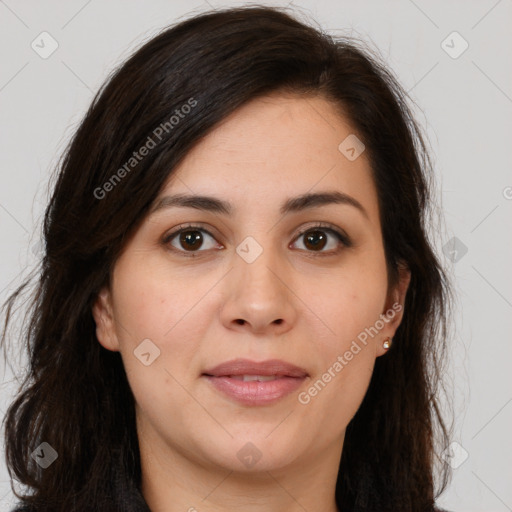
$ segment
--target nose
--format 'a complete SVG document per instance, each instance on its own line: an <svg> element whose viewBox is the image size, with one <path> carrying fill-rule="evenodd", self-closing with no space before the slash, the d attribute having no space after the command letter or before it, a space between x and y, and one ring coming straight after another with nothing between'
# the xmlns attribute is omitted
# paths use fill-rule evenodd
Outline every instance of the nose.
<svg viewBox="0 0 512 512"><path fill-rule="evenodd" d="M228 328L260 334L282 334L289 330L295 322L297 315L296 303L297 297L293 290L293 285L290 281L290 273L284 268L285 262L278 262L270 249L265 249L255 261L249 263L237 254L234 254L234 267L228 275L226 296L221 311L221 321Z"/></svg>

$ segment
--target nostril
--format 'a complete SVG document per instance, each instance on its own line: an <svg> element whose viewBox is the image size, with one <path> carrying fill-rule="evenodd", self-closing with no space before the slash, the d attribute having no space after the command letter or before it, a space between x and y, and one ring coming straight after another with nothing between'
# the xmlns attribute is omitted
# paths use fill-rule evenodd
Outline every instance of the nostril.
<svg viewBox="0 0 512 512"><path fill-rule="evenodd" d="M240 325L244 325L245 324L245 320L241 319L235 319L236 323ZM278 319L273 322L279 325L282 324L283 320L284 319Z"/></svg>

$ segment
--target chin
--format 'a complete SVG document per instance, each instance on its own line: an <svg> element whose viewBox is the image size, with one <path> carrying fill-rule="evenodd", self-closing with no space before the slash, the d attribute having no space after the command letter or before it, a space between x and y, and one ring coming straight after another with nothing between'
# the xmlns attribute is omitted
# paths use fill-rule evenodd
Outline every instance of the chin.
<svg viewBox="0 0 512 512"><path fill-rule="evenodd" d="M276 436L272 441L260 430L259 434L254 436L248 435L235 435L224 443L213 440L208 445L202 455L207 458L215 465L234 472L251 474L264 473L286 468L297 457L296 445L288 445L286 438L282 439ZM215 447L215 452L210 451Z"/></svg>

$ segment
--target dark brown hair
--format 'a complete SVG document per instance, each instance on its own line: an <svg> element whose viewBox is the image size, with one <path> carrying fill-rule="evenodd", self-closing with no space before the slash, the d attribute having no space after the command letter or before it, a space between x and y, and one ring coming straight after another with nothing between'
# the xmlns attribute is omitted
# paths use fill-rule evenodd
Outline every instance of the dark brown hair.
<svg viewBox="0 0 512 512"><path fill-rule="evenodd" d="M91 307L101 287L109 283L109 276L128 237L140 226L166 179L188 152L223 119L248 101L275 91L326 97L347 118L366 147L378 193L383 237L390 285L396 283L398 265L407 264L412 276L404 307L404 316L387 356L377 358L372 379L361 406L347 428L336 488L336 502L342 511L432 511L436 498L449 482L448 466L438 463L437 453L449 444L449 431L440 414L439 395L446 347L450 286L427 236L433 211L433 168L424 139L407 103L408 95L377 55L353 38L333 37L282 9L252 6L203 13L166 29L146 43L112 74L97 94L60 161L55 187L44 217L44 250L21 347L28 352L27 375L5 418L6 461L10 476L31 490L26 496L17 495L28 510L83 511L149 510L140 492L140 463L133 398L119 353L106 350L97 342ZM44 441L57 451L58 459L45 471L29 455ZM120 170L159 128L157 146L124 173ZM30 282L29 278L6 300L6 333L14 304ZM181 115L184 105L195 105Z"/></svg>

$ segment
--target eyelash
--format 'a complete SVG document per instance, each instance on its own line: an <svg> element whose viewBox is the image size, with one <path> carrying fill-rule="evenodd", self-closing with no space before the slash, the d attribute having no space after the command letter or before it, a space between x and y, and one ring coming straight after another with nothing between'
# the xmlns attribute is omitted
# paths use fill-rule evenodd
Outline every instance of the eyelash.
<svg viewBox="0 0 512 512"><path fill-rule="evenodd" d="M337 249L333 251L305 251L311 253L316 257L335 256L344 248L352 247L352 242L348 236L344 233L331 226L330 224L320 222L303 229L296 236L294 240L298 240L301 236L311 231L319 230L331 233L344 246L340 249ZM207 252L202 250L194 251L186 251L178 249L169 245L170 241L178 235L184 232L191 231L200 231L207 234L215 240L215 236L206 229L197 225L189 224L185 226L181 225L170 234L164 236L162 242L166 247L170 247L171 251L176 252L186 257L198 257L201 252Z"/></svg>

